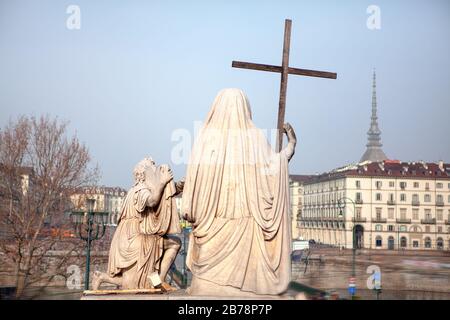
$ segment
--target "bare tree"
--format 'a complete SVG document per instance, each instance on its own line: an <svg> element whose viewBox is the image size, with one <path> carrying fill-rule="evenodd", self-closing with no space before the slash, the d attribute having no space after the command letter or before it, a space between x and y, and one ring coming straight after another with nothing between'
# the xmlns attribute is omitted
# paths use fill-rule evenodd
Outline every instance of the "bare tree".
<svg viewBox="0 0 450 320"><path fill-rule="evenodd" d="M22 298L25 289L31 286L46 286L58 275L65 275L67 264L78 257L82 244L79 239L70 237L62 231L70 229L69 221L64 215L65 210L69 209L70 195L78 188L95 182L98 178L98 167L91 167L89 151L75 136L69 139L66 133L67 123L44 116L39 118L22 116L15 121L10 121L8 125L0 131L0 227L3 232L0 242L0 253L5 261L13 267L13 275L16 285L16 298Z"/></svg>

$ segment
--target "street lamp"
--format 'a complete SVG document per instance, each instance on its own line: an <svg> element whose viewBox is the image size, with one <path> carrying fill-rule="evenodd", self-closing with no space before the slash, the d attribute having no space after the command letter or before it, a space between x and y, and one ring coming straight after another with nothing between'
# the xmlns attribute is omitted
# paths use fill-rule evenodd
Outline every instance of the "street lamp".
<svg viewBox="0 0 450 320"><path fill-rule="evenodd" d="M356 206L354 201L349 198L345 197L338 200L338 205L340 209L339 216L340 218L344 217L344 231L346 230L345 226L346 218L346 210L343 211L344 208L345 210L346 204L345 200L349 200L353 205L353 215L356 210ZM353 223L352 232L352 277L354 282L355 280L356 275L355 266L356 247L355 230L355 223ZM354 288L351 292L352 297L352 301L355 295L355 290Z"/></svg>
<svg viewBox="0 0 450 320"><path fill-rule="evenodd" d="M380 296L382 292L381 286L377 286L379 287L375 287L374 290L376 294L376 299L379 300L380 300Z"/></svg>
<svg viewBox="0 0 450 320"><path fill-rule="evenodd" d="M189 233L190 233L192 229L191 226L186 223L188 222L184 222L183 225L182 229L183 235L183 241L182 250L180 253L183 257L183 264L182 273L183 275L182 284L185 288L186 287L188 283L187 278L187 269L186 264L188 240Z"/></svg>
<svg viewBox="0 0 450 320"><path fill-rule="evenodd" d="M92 241L100 239L104 236L108 217L108 212L94 212L95 199L86 199L86 206L87 212L81 211L71 211L71 217L72 221L75 225L75 231L78 235L80 239L84 240L86 243L86 263L85 282L84 289L89 290L90 257L91 245Z"/></svg>

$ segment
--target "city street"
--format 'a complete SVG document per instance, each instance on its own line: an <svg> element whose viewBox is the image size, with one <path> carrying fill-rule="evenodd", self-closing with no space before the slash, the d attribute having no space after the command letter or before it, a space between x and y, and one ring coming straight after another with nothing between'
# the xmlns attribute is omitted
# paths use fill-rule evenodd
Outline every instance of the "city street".
<svg viewBox="0 0 450 320"><path fill-rule="evenodd" d="M379 299L450 299L450 252L414 252L370 251L357 251L355 262L356 295L364 299L376 299L376 291L368 289L368 281L371 274L366 271L369 266L378 266L381 274L381 282L382 292ZM352 271L352 257L351 250L341 251L335 248L316 248L311 249L308 265L305 261L293 261L293 280L309 286L324 290L337 292L342 299L351 297L347 290Z"/></svg>

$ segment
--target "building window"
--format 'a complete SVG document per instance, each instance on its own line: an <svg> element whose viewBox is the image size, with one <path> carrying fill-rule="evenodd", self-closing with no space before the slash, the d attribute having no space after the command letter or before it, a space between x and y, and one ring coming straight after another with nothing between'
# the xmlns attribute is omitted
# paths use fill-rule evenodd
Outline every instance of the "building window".
<svg viewBox="0 0 450 320"><path fill-rule="evenodd" d="M442 226L438 226L437 231L438 233L442 233Z"/></svg>
<svg viewBox="0 0 450 320"><path fill-rule="evenodd" d="M401 189L405 189L407 186L406 182L400 182L400 187Z"/></svg>
<svg viewBox="0 0 450 320"><path fill-rule="evenodd" d="M376 181L376 187L377 189L381 189L382 185L382 181Z"/></svg>
<svg viewBox="0 0 450 320"><path fill-rule="evenodd" d="M388 225L388 231L389 231L393 232L394 230L394 226L392 225Z"/></svg>
<svg viewBox="0 0 450 320"><path fill-rule="evenodd" d="M376 239L376 247L382 247L382 240L381 236L377 236Z"/></svg>
<svg viewBox="0 0 450 320"><path fill-rule="evenodd" d="M430 226L425 226L425 231L426 233L430 233Z"/></svg>
<svg viewBox="0 0 450 320"><path fill-rule="evenodd" d="M428 202L427 203L431 202L431 195L429 194L425 194L424 197L424 202Z"/></svg>
<svg viewBox="0 0 450 320"><path fill-rule="evenodd" d="M376 218L377 220L381 220L382 218L382 208L376 208Z"/></svg>
<svg viewBox="0 0 450 320"><path fill-rule="evenodd" d="M394 186L395 188L395 184L394 181L390 181L389 183L389 187L393 188ZM449 185L449 190L450 188L450 183Z"/></svg>
<svg viewBox="0 0 450 320"><path fill-rule="evenodd" d="M413 248L419 248L419 241L415 240L413 242Z"/></svg>
<svg viewBox="0 0 450 320"><path fill-rule="evenodd" d="M382 197L381 193L376 193L376 201L382 201Z"/></svg>
<svg viewBox="0 0 450 320"><path fill-rule="evenodd" d="M390 219L394 219L394 208L388 208L388 218Z"/></svg>
<svg viewBox="0 0 450 320"><path fill-rule="evenodd" d="M400 193L400 200L401 202L405 202L406 200L406 194L402 193L401 195Z"/></svg>
<svg viewBox="0 0 450 320"><path fill-rule="evenodd" d="M389 202L392 203L394 202L394 195L395 194L391 193L389 195Z"/></svg>
<svg viewBox="0 0 450 320"><path fill-rule="evenodd" d="M356 209L356 218L359 219L361 218L361 208L359 207L357 208Z"/></svg>
<svg viewBox="0 0 450 320"><path fill-rule="evenodd" d="M450 205L450 194L448 197L448 202Z"/></svg>
<svg viewBox="0 0 450 320"><path fill-rule="evenodd" d="M400 218L402 219L406 219L407 212L406 208L401 208L400 211Z"/></svg>
<svg viewBox="0 0 450 320"><path fill-rule="evenodd" d="M357 190L358 189L362 188L361 187L361 184L359 180L356 180L355 182Z"/></svg>
<svg viewBox="0 0 450 320"><path fill-rule="evenodd" d="M437 189L442 189L443 188L443 184L441 183L437 183L436 186Z"/></svg>
<svg viewBox="0 0 450 320"><path fill-rule="evenodd" d="M360 192L357 192L356 195L356 201L362 201L362 197Z"/></svg>
<svg viewBox="0 0 450 320"><path fill-rule="evenodd" d="M450 183L448 183L448 189L450 189Z"/></svg>
<svg viewBox="0 0 450 320"><path fill-rule="evenodd" d="M399 231L402 232L406 232L407 231L407 227L405 225L401 225L399 228Z"/></svg>
<svg viewBox="0 0 450 320"><path fill-rule="evenodd" d="M436 198L436 202L439 203L443 203L443 196L441 195L437 195Z"/></svg>
<svg viewBox="0 0 450 320"><path fill-rule="evenodd" d="M425 185L425 190L429 190L430 188L429 189L429 184L428 181Z"/></svg>
<svg viewBox="0 0 450 320"><path fill-rule="evenodd" d="M426 237L425 240L425 248L431 248L431 239L428 237Z"/></svg>
<svg viewBox="0 0 450 320"><path fill-rule="evenodd" d="M419 209L413 209L413 220L419 220Z"/></svg>
<svg viewBox="0 0 450 320"><path fill-rule="evenodd" d="M375 230L378 231L382 231L382 225L378 224L376 225L375 226Z"/></svg>
<svg viewBox="0 0 450 320"><path fill-rule="evenodd" d="M425 209L425 219L427 220L431 220L431 209Z"/></svg>
<svg viewBox="0 0 450 320"><path fill-rule="evenodd" d="M413 194L412 197L412 201L415 202L419 202L419 195L417 194Z"/></svg>
<svg viewBox="0 0 450 320"><path fill-rule="evenodd" d="M407 241L406 237L401 237L400 244L400 245L402 248L406 248L407 246Z"/></svg>
<svg viewBox="0 0 450 320"><path fill-rule="evenodd" d="M437 220L442 221L443 219L443 210L441 209L437 210L436 211L436 216Z"/></svg>
<svg viewBox="0 0 450 320"><path fill-rule="evenodd" d="M419 182L414 182L414 188L419 188Z"/></svg>
<svg viewBox="0 0 450 320"><path fill-rule="evenodd" d="M395 240L393 236L389 236L388 241L388 250L394 250L395 244Z"/></svg>
<svg viewBox="0 0 450 320"><path fill-rule="evenodd" d="M437 248L438 250L442 250L443 248L443 239L439 237L436 242Z"/></svg>

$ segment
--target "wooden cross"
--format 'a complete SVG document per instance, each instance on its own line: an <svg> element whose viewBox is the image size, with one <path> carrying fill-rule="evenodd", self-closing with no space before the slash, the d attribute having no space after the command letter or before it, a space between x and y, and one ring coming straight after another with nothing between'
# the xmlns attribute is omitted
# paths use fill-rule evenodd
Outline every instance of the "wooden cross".
<svg viewBox="0 0 450 320"><path fill-rule="evenodd" d="M279 102L277 130L277 152L281 151L283 139L282 130L284 124L286 101L287 84L288 80L288 74L315 77L334 79L337 79L337 74L335 73L310 70L293 68L289 67L289 63L290 41L292 20L285 19L285 25L284 40L282 62L282 66L276 66L270 65L236 61L232 61L232 67L239 68L281 73L280 95Z"/></svg>

